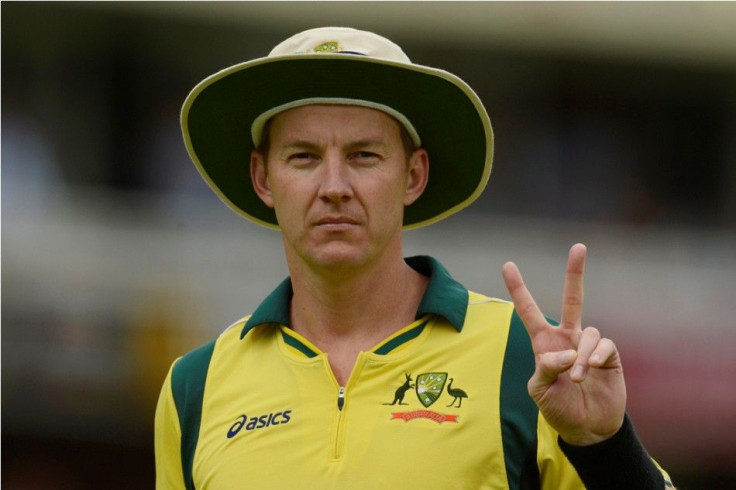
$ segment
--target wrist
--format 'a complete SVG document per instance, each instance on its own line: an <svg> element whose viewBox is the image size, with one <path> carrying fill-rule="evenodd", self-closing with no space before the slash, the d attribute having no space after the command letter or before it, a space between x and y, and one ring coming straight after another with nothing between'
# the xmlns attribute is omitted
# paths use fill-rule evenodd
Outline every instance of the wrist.
<svg viewBox="0 0 736 490"><path fill-rule="evenodd" d="M560 432L559 437L566 445L574 447L589 447L609 440L620 432L625 422L625 416L619 425L611 432L606 434L588 433L581 433L572 435L570 434L563 436Z"/></svg>
<svg viewBox="0 0 736 490"><path fill-rule="evenodd" d="M664 477L653 462L638 438L629 417L625 416L623 424L617 433L603 441L584 446L578 446L567 443L559 436L558 443L561 449L576 470L588 490L611 490L628 488L661 490L665 485Z"/></svg>

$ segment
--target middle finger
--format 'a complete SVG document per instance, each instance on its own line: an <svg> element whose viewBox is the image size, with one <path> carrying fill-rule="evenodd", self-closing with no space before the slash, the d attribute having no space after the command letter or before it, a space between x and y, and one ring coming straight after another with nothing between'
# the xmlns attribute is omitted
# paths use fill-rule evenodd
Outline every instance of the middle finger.
<svg viewBox="0 0 736 490"><path fill-rule="evenodd" d="M583 282L585 262L587 250L584 244L576 244L570 249L567 266L563 291L562 312L560 326L567 329L580 329L582 314L584 297Z"/></svg>

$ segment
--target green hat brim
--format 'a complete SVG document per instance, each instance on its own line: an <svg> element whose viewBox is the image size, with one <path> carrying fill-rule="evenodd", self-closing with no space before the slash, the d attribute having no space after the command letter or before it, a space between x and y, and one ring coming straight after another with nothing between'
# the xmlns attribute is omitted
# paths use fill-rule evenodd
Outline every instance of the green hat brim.
<svg viewBox="0 0 736 490"><path fill-rule="evenodd" d="M427 186L421 197L405 209L404 229L418 228L438 221L464 208L476 199L484 189L490 174L493 155L493 135L490 120L479 98L464 81L445 71L420 65L408 64L349 54L314 54L263 58L235 65L205 79L191 91L182 108L181 125L187 150L202 176L220 198L237 213L264 226L278 228L275 212L263 203L255 192L250 177L250 156L254 146L251 136L251 127L254 120L268 110L303 99L350 99L367 101L390 107L402 114L414 125L429 155L430 174Z"/></svg>

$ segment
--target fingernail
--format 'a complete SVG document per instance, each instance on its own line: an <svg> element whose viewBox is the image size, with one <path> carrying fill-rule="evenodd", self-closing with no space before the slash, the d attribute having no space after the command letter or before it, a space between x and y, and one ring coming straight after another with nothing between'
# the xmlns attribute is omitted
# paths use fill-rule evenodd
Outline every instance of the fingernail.
<svg viewBox="0 0 736 490"><path fill-rule="evenodd" d="M574 378L578 379L579 378L583 378L584 373L584 369L582 365L576 365L573 369L571 376Z"/></svg>

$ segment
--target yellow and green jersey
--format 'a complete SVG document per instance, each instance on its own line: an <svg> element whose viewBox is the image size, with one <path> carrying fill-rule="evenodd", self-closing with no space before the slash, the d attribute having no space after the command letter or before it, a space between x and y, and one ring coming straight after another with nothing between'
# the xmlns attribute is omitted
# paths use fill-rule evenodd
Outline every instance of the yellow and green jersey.
<svg viewBox="0 0 736 490"><path fill-rule="evenodd" d="M539 414L525 387L534 370L534 357L527 334L511 303L470 292L456 282L438 262L426 256L406 259L411 266L431 279L413 322L367 352L360 352L346 386L338 386L325 353L289 328L290 279L285 280L252 314L227 329L216 339L174 362L164 384L157 409L155 433L157 488L237 489L241 488L400 489L584 488L576 472L559 449L556 434Z"/></svg>

